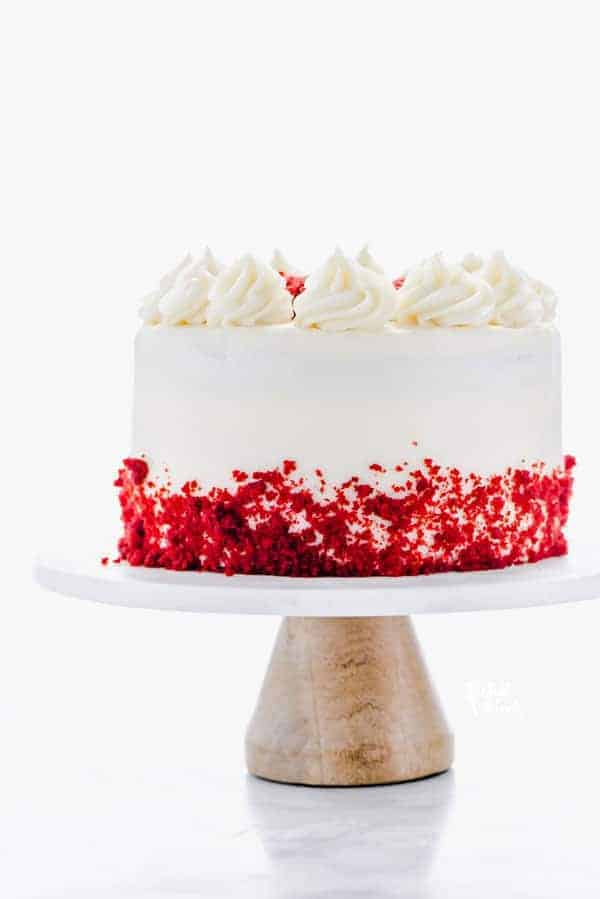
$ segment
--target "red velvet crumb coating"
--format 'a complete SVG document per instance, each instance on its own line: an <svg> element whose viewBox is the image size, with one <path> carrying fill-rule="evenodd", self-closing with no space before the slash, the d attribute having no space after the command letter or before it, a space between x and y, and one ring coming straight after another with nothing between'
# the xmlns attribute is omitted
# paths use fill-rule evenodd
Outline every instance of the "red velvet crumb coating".
<svg viewBox="0 0 600 899"><path fill-rule="evenodd" d="M316 487L309 488L293 460L285 460L280 467L269 471L233 472L235 487L204 490L195 482L188 482L179 492L147 480L148 466L144 459L126 459L117 479L124 532L119 544L120 559L136 566L246 574L301 576L400 576L499 568L565 554L568 548L563 533L572 489L574 458L567 455L563 466L550 471L541 462L527 469L507 469L505 473L484 477L444 468L427 459L401 483L394 484L384 492L377 479L387 471L377 463L371 464L372 483L363 482L356 476L339 485L328 483L321 471ZM404 470L402 464L388 471Z"/></svg>

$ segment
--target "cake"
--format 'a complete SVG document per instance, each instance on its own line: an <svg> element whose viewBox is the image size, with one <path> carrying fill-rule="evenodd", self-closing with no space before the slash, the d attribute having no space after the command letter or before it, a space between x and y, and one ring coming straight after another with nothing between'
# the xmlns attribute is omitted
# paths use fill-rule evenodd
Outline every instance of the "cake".
<svg viewBox="0 0 600 899"><path fill-rule="evenodd" d="M117 560L131 565L185 570L306 577L402 576L500 568L561 555L568 551L565 536L574 460L563 456L561 433L561 347L555 319L556 297L550 289L511 264L502 253L450 262L436 254L392 281L366 248L354 259L338 250L306 278L277 251L269 265L249 254L224 267L208 249L198 258L187 256L141 304L142 326L136 337L133 444L116 480L124 525Z"/></svg>

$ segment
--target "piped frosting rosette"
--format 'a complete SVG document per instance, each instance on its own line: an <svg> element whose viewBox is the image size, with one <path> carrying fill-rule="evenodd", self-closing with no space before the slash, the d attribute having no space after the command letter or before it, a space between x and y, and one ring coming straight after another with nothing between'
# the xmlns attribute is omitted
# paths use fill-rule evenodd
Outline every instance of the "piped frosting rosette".
<svg viewBox="0 0 600 899"><path fill-rule="evenodd" d="M440 253L429 258L392 282L365 245L355 259L349 259L339 249L318 269L306 278L298 274L277 249L269 266L247 254L226 269L217 261L208 247L200 257L187 256L160 280L158 287L141 301L140 316L147 325L251 326L291 324L295 327L333 332L353 330L371 332L385 330L391 324L401 327L479 327L487 325L514 328L533 327L553 322L558 299L550 288L510 263L501 251L486 258L470 253L458 264L448 264Z"/></svg>
<svg viewBox="0 0 600 899"><path fill-rule="evenodd" d="M372 331L381 330L394 316L397 304L397 296L392 283L380 274L364 267L348 258L338 249L324 264L307 278L304 292L297 297L294 305L295 315L295 325L309 329L319 329L325 331L340 331L353 330Z"/></svg>
<svg viewBox="0 0 600 899"><path fill-rule="evenodd" d="M206 313L209 302L209 294L216 276L221 267L207 246L201 257L195 259L189 254L160 280L158 288L141 300L140 317L148 324L162 323L167 325L202 324L206 323Z"/></svg>
<svg viewBox="0 0 600 899"><path fill-rule="evenodd" d="M291 297L286 289L284 279L271 267L266 265L251 255L246 255L227 268L220 272L212 287L207 314L208 327L231 326L273 325L288 322L292 319Z"/></svg>
<svg viewBox="0 0 600 899"><path fill-rule="evenodd" d="M443 327L466 326L481 326L490 322L494 308L494 301L490 287L481 279L473 276L460 265L447 264L439 253L407 272L403 286L398 291L398 312L395 319L398 324L409 326L439 326Z"/></svg>
<svg viewBox="0 0 600 899"><path fill-rule="evenodd" d="M530 278L527 274L512 266L501 251L492 254L489 259L478 268L477 273L484 282L490 286L494 303L494 307L491 323L508 327L523 327L550 321L555 317L557 298L551 289L541 282Z"/></svg>
<svg viewBox="0 0 600 899"><path fill-rule="evenodd" d="M299 276L303 273L289 262L280 249L276 248L273 252L270 263L271 267L280 274L287 276Z"/></svg>
<svg viewBox="0 0 600 899"><path fill-rule="evenodd" d="M357 255L356 260L361 266L379 274L384 275L384 270L372 255L368 244L365 244Z"/></svg>

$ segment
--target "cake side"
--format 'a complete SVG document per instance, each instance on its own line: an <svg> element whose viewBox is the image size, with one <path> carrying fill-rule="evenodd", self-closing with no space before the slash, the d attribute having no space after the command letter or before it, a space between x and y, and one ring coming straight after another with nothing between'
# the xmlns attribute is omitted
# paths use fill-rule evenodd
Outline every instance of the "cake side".
<svg viewBox="0 0 600 899"><path fill-rule="evenodd" d="M442 330L409 330L377 335L326 334L318 337L279 330L142 329L136 341L133 455L120 473L119 486L125 529L120 555L132 564L217 571L315 576L401 575L494 567L537 560L566 551L563 533L572 481L572 462L563 463L560 418L560 339L553 327L515 331L499 328L450 335Z"/></svg>

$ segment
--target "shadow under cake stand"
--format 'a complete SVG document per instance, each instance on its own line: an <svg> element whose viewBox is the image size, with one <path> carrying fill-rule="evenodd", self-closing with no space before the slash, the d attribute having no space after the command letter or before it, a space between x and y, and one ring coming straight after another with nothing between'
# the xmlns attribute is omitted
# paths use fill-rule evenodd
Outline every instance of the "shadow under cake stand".
<svg viewBox="0 0 600 899"><path fill-rule="evenodd" d="M448 770L453 760L453 739L426 668L409 615L415 614L504 609L591 599L600 597L600 547L573 546L568 556L496 571L442 574L402 578L291 578L166 571L80 561L40 560L35 565L36 580L43 587L63 595L123 606L209 613L279 615L283 618L253 716L246 732L246 759L249 773L279 782L326 786L372 785L412 780Z"/></svg>

